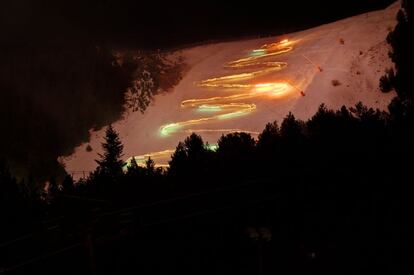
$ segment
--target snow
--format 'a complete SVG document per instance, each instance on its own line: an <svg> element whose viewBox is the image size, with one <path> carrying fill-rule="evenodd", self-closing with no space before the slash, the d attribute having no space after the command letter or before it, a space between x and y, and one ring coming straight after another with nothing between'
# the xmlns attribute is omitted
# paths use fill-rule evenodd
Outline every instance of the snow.
<svg viewBox="0 0 414 275"><path fill-rule="evenodd" d="M225 67L228 62L249 56L252 50L259 49L263 45L287 39L294 42L292 51L276 56L272 61L288 62L288 66L282 70L260 78L260 82L279 81L288 82L292 87L287 96L274 98L262 97L246 99L237 103L256 104L256 110L245 115L213 122L191 128L226 129L238 129L254 132L262 131L266 123L276 120L280 123L290 110L297 118L307 119L313 115L321 103L325 103L329 108L339 109L342 105L352 106L361 101L368 106L385 110L395 93L382 94L379 90L379 79L392 64L388 56L389 47L385 40L388 33L397 24L395 19L399 6L398 2L384 10L371 12L307 30L283 36L205 45L189 48L177 53L182 55L188 65L188 69L180 83L171 92L156 96L154 101L144 114L128 111L123 118L112 126L119 132L124 145L124 158L175 148L190 133L186 132L176 132L166 136L160 135L160 127L165 124L184 121L207 116L191 108L181 108L181 101L196 98L208 98L233 94L225 89L200 87L196 84L205 79L241 73ZM91 133L91 141L75 148L75 153L68 157L62 158L68 172L76 178L82 175L72 171L92 171L96 166L95 160L100 150L104 129ZM200 133L205 141L214 144L222 133L213 131ZM168 162L168 157L156 161L160 164ZM86 147L90 143L94 150L88 153ZM339 81L340 85L336 86L332 84L333 79Z"/></svg>

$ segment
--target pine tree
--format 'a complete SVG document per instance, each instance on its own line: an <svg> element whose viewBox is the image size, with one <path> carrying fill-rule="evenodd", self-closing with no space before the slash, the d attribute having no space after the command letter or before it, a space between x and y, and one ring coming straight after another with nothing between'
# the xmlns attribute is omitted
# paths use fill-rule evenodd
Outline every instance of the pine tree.
<svg viewBox="0 0 414 275"><path fill-rule="evenodd" d="M302 122L297 120L291 112L289 112L289 113L284 119L281 125L280 132L283 139L286 140L296 141L302 137L303 131L303 127Z"/></svg>
<svg viewBox="0 0 414 275"><path fill-rule="evenodd" d="M409 85L411 82L411 68L413 59L412 50L413 43L411 37L412 27L413 5L408 0L404 0L402 3L402 9L398 12L397 17L398 23L393 31L388 35L387 40L392 47L392 51L390 52L390 56L396 67L396 72L394 86L399 96L403 99L408 96L412 99L413 95L409 89Z"/></svg>
<svg viewBox="0 0 414 275"><path fill-rule="evenodd" d="M224 174L238 176L238 177L243 176L252 171L250 168L252 159L255 151L255 141L250 134L241 132L242 133L232 133L222 136L218 141L217 158L218 156L220 168Z"/></svg>
<svg viewBox="0 0 414 275"><path fill-rule="evenodd" d="M154 175L155 171L155 162L150 158L152 157L148 157L148 159L145 164L146 164L146 172L148 176Z"/></svg>
<svg viewBox="0 0 414 275"><path fill-rule="evenodd" d="M136 181L141 178L140 177L142 174L143 168L139 166L134 156L133 156L130 161L127 167L127 175L130 181Z"/></svg>
<svg viewBox="0 0 414 275"><path fill-rule="evenodd" d="M177 147L171 158L169 172L170 175L179 175L183 176L185 175L190 177L195 174L200 173L205 170L205 166L207 161L208 153L203 140L199 135L194 133L187 137L184 142L180 142Z"/></svg>
<svg viewBox="0 0 414 275"><path fill-rule="evenodd" d="M402 2L402 9L398 12L397 17L398 22L394 30L387 36L387 42L391 45L392 50L389 54L395 66L395 74L388 71L385 76L381 78L381 82L382 88L385 84L385 88L394 88L398 96L396 99L395 97L389 106L389 110L392 115L399 120L405 117L409 117L413 115L414 103L414 94L411 87L412 79L412 65L414 61L414 56L412 52L413 46L413 42L411 33L414 28L413 23L414 6L412 1L404 0ZM386 87L388 85L391 87Z"/></svg>
<svg viewBox="0 0 414 275"><path fill-rule="evenodd" d="M130 172L137 171L139 168L138 164L134 156L131 159L131 160L128 166L128 172Z"/></svg>
<svg viewBox="0 0 414 275"><path fill-rule="evenodd" d="M169 162L169 167L168 171L169 175L176 176L183 175L187 161L188 158L186 148L184 143L183 142L179 142L174 153L172 154L171 159Z"/></svg>
<svg viewBox="0 0 414 275"><path fill-rule="evenodd" d="M123 146L120 140L118 133L114 130L111 124L106 130L106 135L104 139L105 141L102 146L104 152L103 154L99 154L100 160L95 160L99 165L97 169L98 174L99 174L111 177L116 177L122 174L123 172L124 161L121 159L123 155Z"/></svg>
<svg viewBox="0 0 414 275"><path fill-rule="evenodd" d="M266 151L269 153L274 153L278 146L280 138L280 130L278 125L276 121L272 122L274 123L270 123L266 124L265 128L262 132L258 137L258 140L257 145L258 149L261 153L265 153Z"/></svg>

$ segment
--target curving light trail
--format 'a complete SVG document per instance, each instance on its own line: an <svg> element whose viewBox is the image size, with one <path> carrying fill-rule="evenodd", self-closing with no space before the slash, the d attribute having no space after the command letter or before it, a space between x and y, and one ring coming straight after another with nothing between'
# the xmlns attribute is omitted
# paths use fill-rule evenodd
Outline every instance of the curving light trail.
<svg viewBox="0 0 414 275"><path fill-rule="evenodd" d="M284 62L260 62L260 60L278 55L289 52L294 49L292 48L294 47L287 47L280 49L275 52L265 53L269 51L270 50L264 51L264 54L252 56L250 57L244 58L234 61L228 63L226 67L231 68L239 68L262 65L269 66L283 66L288 64Z"/></svg>
<svg viewBox="0 0 414 275"><path fill-rule="evenodd" d="M239 93L226 96L218 96L207 98L188 99L181 102L181 108L191 108L200 113L208 113L209 115L204 117L182 121L166 124L161 126L159 132L162 137L167 137L174 133L181 132L189 133L194 132L245 132L257 135L260 133L238 129L203 129L196 126L246 115L256 110L256 105L252 103L245 103L241 101L261 97L269 97L275 99L284 97L295 88L287 82L282 81L265 83L253 83L256 78L285 69L289 65L285 62L272 61L272 58L289 52L293 50L292 42L287 39L276 43L268 44L263 45L260 49L256 49L251 52L250 56L229 62L225 66L226 69L248 70L245 72L212 78L201 81L195 84L199 87L221 89L228 89L232 91L239 91ZM166 150L136 157L139 163L150 157L155 160L168 159L175 150Z"/></svg>
<svg viewBox="0 0 414 275"><path fill-rule="evenodd" d="M270 58L289 52L293 50L292 42L286 40L276 43L263 45L261 48L252 51L253 56L248 57L229 62L225 66L226 68L241 69L255 68L254 72L247 72L212 78L204 80L197 83L198 87L215 88L230 88L243 91L242 93L226 96L220 96L198 99L192 99L184 100L181 104L182 108L190 107L202 112L218 112L222 113L205 117L172 123L161 126L160 131L160 135L164 137L176 132L233 132L234 129L194 129L188 127L216 121L233 118L253 112L256 108L256 105L252 103L236 103L243 100L266 96L277 98L286 94L291 88L287 82L277 82L254 84L246 81L271 73L283 70L288 64L284 62L271 61Z"/></svg>
<svg viewBox="0 0 414 275"><path fill-rule="evenodd" d="M207 108L211 110L215 109L218 111L228 110L226 113L198 119L194 119L185 121L168 124L161 127L160 132L161 136L167 136L179 130L188 126L196 125L213 121L218 120L222 120L232 118L246 114L251 112L256 109L256 104L239 104L231 103L229 104L205 105L198 106L199 109ZM194 129L187 129L186 132L202 131L206 132L202 129L192 130ZM208 130L211 132L219 130ZM229 132L226 129L225 132Z"/></svg>

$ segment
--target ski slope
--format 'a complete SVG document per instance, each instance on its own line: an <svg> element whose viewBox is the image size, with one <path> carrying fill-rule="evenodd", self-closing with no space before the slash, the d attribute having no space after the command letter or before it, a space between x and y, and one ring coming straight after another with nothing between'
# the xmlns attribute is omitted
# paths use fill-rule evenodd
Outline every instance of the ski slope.
<svg viewBox="0 0 414 275"><path fill-rule="evenodd" d="M325 103L329 108L339 109L342 105L352 106L361 101L368 106L385 110L395 93L384 94L379 91L379 79L392 64L388 56L389 47L386 41L386 36L396 23L395 19L399 6L398 2L384 10L371 12L307 30L282 36L204 45L186 49L176 53L183 56L189 68L182 79L172 92L156 96L153 103L144 114L128 111L121 120L112 125L120 134L124 147L124 157L138 156L139 162L151 156L158 165L165 166L178 143L192 132L198 133L210 144L215 144L222 134L237 131L244 131L256 136L262 131L266 123L276 120L280 122L290 111L299 119L308 119L314 114L321 103ZM91 141L76 148L73 155L61 158L68 172L77 178L83 175L83 171L92 171L96 166L95 160L101 151L100 145L104 134L104 129L99 131L91 131ZM88 143L93 149L89 153L86 149Z"/></svg>

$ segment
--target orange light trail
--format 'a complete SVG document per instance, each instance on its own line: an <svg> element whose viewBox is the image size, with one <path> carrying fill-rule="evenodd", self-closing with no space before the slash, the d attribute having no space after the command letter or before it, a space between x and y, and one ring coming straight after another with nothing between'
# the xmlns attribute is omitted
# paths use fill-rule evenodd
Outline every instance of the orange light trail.
<svg viewBox="0 0 414 275"><path fill-rule="evenodd" d="M256 104L234 103L238 101L260 97L267 96L275 98L279 98L287 93L291 87L287 82L278 82L255 84L244 82L270 73L282 70L287 66L287 62L268 61L269 58L289 52L293 50L292 43L287 39L280 42L261 46L262 55L243 58L227 63L224 67L238 69L261 66L266 68L260 70L212 78L200 81L196 84L200 87L217 88L231 88L245 91L241 93L228 96L219 96L208 98L182 100L181 107L185 108L189 107L198 109L199 111L218 112L226 112L221 114L200 118L166 124L160 127L160 134L165 137L175 132L216 132L216 130L200 129L187 128L190 126L198 125L220 120L229 119L248 114L256 110Z"/></svg>
<svg viewBox="0 0 414 275"><path fill-rule="evenodd" d="M260 60L278 55L289 52L293 49L292 47L289 47L273 52L257 56L248 57L244 58L231 62L228 63L226 67L231 68L235 68L248 67L254 65L252 64L258 65L256 61ZM278 63L282 63L283 65L283 62L276 62Z"/></svg>
<svg viewBox="0 0 414 275"><path fill-rule="evenodd" d="M170 150L165 150L146 154L137 156L134 156L135 159L138 165L142 167L145 167L145 163L148 159L150 157L156 163L165 159L167 159L173 154L175 150L169 149ZM132 157L131 157L126 160L126 165L123 167L127 168L131 163ZM157 164L154 166L159 167L168 167L168 165L166 164Z"/></svg>
<svg viewBox="0 0 414 275"><path fill-rule="evenodd" d="M197 84L200 87L228 88L250 88L254 85L234 83L236 84L228 83L229 82L234 82L252 79L264 75L284 69L287 65L287 63L279 62L269 62L262 64L259 62L253 62L249 64L247 63L243 63L232 65L235 67L240 68L249 66L264 65L270 67L270 68L265 69L249 73L245 73L227 76L208 79L202 81Z"/></svg>
<svg viewBox="0 0 414 275"><path fill-rule="evenodd" d="M160 130L161 136L167 136L175 132L181 132L183 131L188 132L203 131L203 129L182 129L189 126L197 125L214 121L228 119L244 115L253 111L257 108L255 104L245 104L243 103L239 104L231 103L227 104L207 105L213 107L217 107L218 111L229 110L234 110L226 113L213 116L179 122L167 124L162 126ZM197 105L194 102L193 107ZM200 103L201 104L205 104L204 102Z"/></svg>
<svg viewBox="0 0 414 275"><path fill-rule="evenodd" d="M254 98L265 97L272 99L276 99L281 98L289 94L295 87L285 81L272 82L266 83L253 83L249 82L259 77L285 69L289 65L285 62L280 62L271 60L273 57L293 51L293 42L286 39L279 42L270 44L265 44L261 48L252 51L252 56L225 63L225 68L230 69L256 69L252 71L206 79L196 83L197 86L207 88L223 89L230 88L241 93L225 96L218 96L207 98L202 98L188 99L181 102L181 108L193 108L195 111L203 113L218 113L209 116L166 124L160 127L159 132L161 137L166 137L179 132L183 133L202 132L208 133L215 132L246 132L257 136L258 132L242 130L243 129L203 129L195 126L231 119L249 114L257 109L256 105L252 103L245 103L240 101ZM167 159L175 150L166 150L152 153L136 157L140 159L151 157L155 160Z"/></svg>

